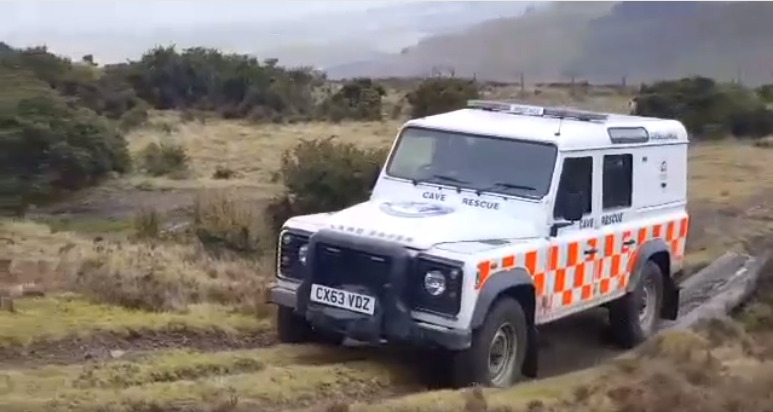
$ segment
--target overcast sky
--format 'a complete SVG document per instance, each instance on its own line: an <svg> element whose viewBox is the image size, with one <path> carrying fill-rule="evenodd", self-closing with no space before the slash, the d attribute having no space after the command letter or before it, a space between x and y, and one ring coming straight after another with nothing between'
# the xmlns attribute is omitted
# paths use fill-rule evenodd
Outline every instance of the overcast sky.
<svg viewBox="0 0 773 412"><path fill-rule="evenodd" d="M123 31L128 29L143 30L158 28L187 28L203 23L212 24L246 22L263 22L269 20L284 20L299 17L313 13L357 10L391 3L386 1L246 1L224 0L218 1L198 0L159 1L155 0L141 1L82 1L74 0L52 1L0 1L0 35L55 31L78 32L101 31L113 29Z"/></svg>

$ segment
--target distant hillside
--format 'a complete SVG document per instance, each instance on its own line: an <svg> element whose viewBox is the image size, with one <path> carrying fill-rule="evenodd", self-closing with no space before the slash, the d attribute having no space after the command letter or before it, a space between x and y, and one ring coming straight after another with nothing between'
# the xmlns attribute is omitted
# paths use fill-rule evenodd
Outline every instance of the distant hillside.
<svg viewBox="0 0 773 412"><path fill-rule="evenodd" d="M624 74L635 80L649 80L695 74L730 80L740 76L742 81L750 83L771 82L773 76L773 2L624 2L614 7L611 14L593 22L580 56L568 62L566 66L592 80L600 80L618 77Z"/></svg>
<svg viewBox="0 0 773 412"><path fill-rule="evenodd" d="M486 78L508 80L516 80L521 71L534 75L539 72L545 79L554 80L561 71L563 63L579 50L580 44L591 21L604 15L612 8L613 2L585 2L579 3L557 2L548 7L528 13L522 17L509 17L493 19L456 33L429 37L400 54L369 61L362 61L328 69L329 75L335 78L363 75L386 76L419 76L429 74L435 66L454 66L458 75L476 75Z"/></svg>
<svg viewBox="0 0 773 412"><path fill-rule="evenodd" d="M348 77L358 75L387 75L402 76L427 74L436 66L455 66L457 74L500 80L517 80L522 71L529 81L551 81L573 75L596 82L618 82L625 75L630 82L636 82L698 74L729 80L740 76L742 81L754 84L773 81L773 2L678 2L555 2L549 7L529 13L525 16L491 20L457 33L429 37L402 53L335 67L329 70L332 77Z"/></svg>
<svg viewBox="0 0 773 412"><path fill-rule="evenodd" d="M198 46L211 47L233 52L253 54L261 58L277 58L285 65L310 65L326 67L363 60L372 60L401 50L428 36L458 32L472 25L499 17L519 16L530 7L539 7L542 2L414 1L401 1L383 6L366 9L308 14L301 18L289 17L267 23L251 22L248 14L240 21L226 24L222 22L185 27L177 26L163 26L153 30L140 31L117 28L112 30L85 27L80 30L70 32L43 27L25 32L12 32L0 39L16 46L24 46L46 44L55 52L77 59L86 54L92 54L101 63L121 62L128 58L135 58L154 46L175 44L180 48Z"/></svg>
<svg viewBox="0 0 773 412"><path fill-rule="evenodd" d="M362 60L375 60L415 44L425 37L458 32L476 24L496 18L518 16L537 2L442 1L438 2L415 1L411 2L396 2L390 5L361 11L342 13L317 18L278 23L264 29L273 35L269 48L261 46L254 52L264 55L276 57L281 61L291 65L312 65L325 68Z"/></svg>

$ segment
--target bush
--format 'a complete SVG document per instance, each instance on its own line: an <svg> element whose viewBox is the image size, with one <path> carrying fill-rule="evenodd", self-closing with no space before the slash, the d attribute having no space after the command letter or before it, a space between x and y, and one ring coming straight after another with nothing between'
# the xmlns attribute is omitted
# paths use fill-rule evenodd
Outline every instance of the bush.
<svg viewBox="0 0 773 412"><path fill-rule="evenodd" d="M387 149L362 149L350 143L337 142L333 137L300 142L283 153L280 167L276 176L284 185L284 193L273 200L267 208L266 213L271 228L277 232L288 218L293 216L335 211L366 200L369 196L371 187L386 157Z"/></svg>
<svg viewBox="0 0 773 412"><path fill-rule="evenodd" d="M409 92L406 97L412 108L411 113L413 118L423 117L455 110L465 107L467 100L480 98L479 88L477 83L473 80L469 80L458 78L445 78L440 77L423 80L413 91Z"/></svg>
<svg viewBox="0 0 773 412"><path fill-rule="evenodd" d="M151 242L133 243L118 243L103 241L94 245L92 250L74 249L71 255L64 255L60 268L68 289L79 293L94 302L121 306L131 309L158 312L178 311L185 312L194 304L210 303L227 305L233 309L265 317L270 309L262 299L267 283L262 274L266 273L258 262L235 259L223 260L213 258L198 247L167 244L162 247Z"/></svg>
<svg viewBox="0 0 773 412"><path fill-rule="evenodd" d="M122 135L107 121L88 109L71 105L63 98L44 84L22 72L0 72L0 89L11 91L0 94L0 196L3 200L0 207L22 213L31 205L43 203L64 194L94 185L113 172L123 173L130 169L130 160L126 143Z"/></svg>
<svg viewBox="0 0 773 412"><path fill-rule="evenodd" d="M321 108L322 113L329 119L336 122L346 119L355 120L380 120L382 116L382 98L387 94L384 88L368 78L360 78L348 82L338 91L323 101Z"/></svg>
<svg viewBox="0 0 773 412"><path fill-rule="evenodd" d="M139 154L142 165L144 171L153 176L160 176L176 174L178 175L187 172L189 160L184 147L175 144L165 143L159 144L154 142L147 145Z"/></svg>
<svg viewBox="0 0 773 412"><path fill-rule="evenodd" d="M218 180L226 180L231 179L237 176L237 172L230 168L223 166L218 165L213 173L212 178Z"/></svg>
<svg viewBox="0 0 773 412"><path fill-rule="evenodd" d="M158 47L146 52L139 60L112 67L114 82L124 81L130 85L137 95L157 110L193 110L216 111L226 118L276 119L312 115L314 109L313 88L323 81L323 76L309 68L299 68L287 69L277 65L276 61L259 62L256 58L246 55L224 53L215 49L196 47L179 51L172 47Z"/></svg>
<svg viewBox="0 0 773 412"><path fill-rule="evenodd" d="M773 84L766 84L758 87L755 91L759 97L762 101L768 104L773 103Z"/></svg>
<svg viewBox="0 0 773 412"><path fill-rule="evenodd" d="M683 122L691 134L701 138L722 134L740 137L760 137L773 133L773 112L769 111L756 93L738 85L720 84L711 79L700 77L692 77L678 80L657 82L651 85L643 85L637 97L636 114L648 116L677 119Z"/></svg>
<svg viewBox="0 0 773 412"><path fill-rule="evenodd" d="M128 131L142 126L146 124L149 118L149 114L146 105L138 105L122 114L118 121L118 127L123 131Z"/></svg>
<svg viewBox="0 0 773 412"><path fill-rule="evenodd" d="M57 56L49 52L46 47L33 47L24 49L14 49L0 56L0 66L28 72L54 90L70 99L74 102L110 119L115 120L121 118L123 114L140 105L140 110L144 111L144 105L135 92L130 84L125 81L125 72L108 68L103 69L97 68L92 65L76 64L69 59ZM11 85L17 89L19 85Z"/></svg>
<svg viewBox="0 0 773 412"><path fill-rule="evenodd" d="M162 216L156 209L143 207L139 212L134 215L132 224L135 234L138 239L156 239L160 237L162 233Z"/></svg>
<svg viewBox="0 0 773 412"><path fill-rule="evenodd" d="M235 194L222 191L209 191L200 195L195 198L193 209L193 231L200 242L209 250L215 252L227 251L255 255L264 251L265 222L260 215L260 210L254 207L252 202L241 200Z"/></svg>

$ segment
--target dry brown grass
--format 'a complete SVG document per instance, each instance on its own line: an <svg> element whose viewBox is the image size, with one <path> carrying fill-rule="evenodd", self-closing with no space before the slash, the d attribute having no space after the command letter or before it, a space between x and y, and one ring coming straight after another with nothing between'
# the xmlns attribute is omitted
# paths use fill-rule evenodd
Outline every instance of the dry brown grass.
<svg viewBox="0 0 773 412"><path fill-rule="evenodd" d="M183 310L188 304L211 303L230 305L244 304L249 300L259 300L260 286L272 269L259 261L235 259L219 259L207 254L197 243L183 244L156 241L146 242L128 242L90 241L67 233L51 233L45 226L24 222L4 221L0 227L0 235L12 241L11 253L4 253L10 261L8 279L13 279L13 283L34 283L50 290L69 289L92 295L94 299L103 299L108 303L118 303L125 307L148 310ZM254 299L247 299L246 293L257 295Z"/></svg>
<svg viewBox="0 0 773 412"><path fill-rule="evenodd" d="M759 194L762 189L773 188L773 151L760 148L750 143L728 140L726 141L696 145L690 152L689 177L688 195L691 202L711 202L725 205L735 203L742 199L747 199Z"/></svg>
<svg viewBox="0 0 773 412"><path fill-rule="evenodd" d="M773 214L770 207L773 196L773 151L757 147L752 143L727 140L719 142L695 144L690 150L689 161L688 199L692 219L688 249L687 264L697 266L711 260L726 250L741 251L754 250L756 240L772 232L773 222L769 217Z"/></svg>
<svg viewBox="0 0 773 412"><path fill-rule="evenodd" d="M204 122L181 122L177 116L172 114L160 114L154 118L153 123L174 125L168 133L156 125L136 131L128 137L132 152L137 153L149 143L168 141L183 145L191 159L192 179L174 180L166 178L152 179L144 177L135 177L134 184L148 182L156 188L201 187L248 187L271 194L278 186L271 183L272 175L279 165L282 152L302 139L324 138L335 135L342 141L366 145L388 145L394 137L400 124L400 121L368 122L353 122L337 124L325 123L303 123L286 125L262 124L214 119ZM229 180L211 178L219 165L236 171L237 176Z"/></svg>
<svg viewBox="0 0 773 412"><path fill-rule="evenodd" d="M0 313L0 340L22 343L51 338L59 339L73 334L99 330L156 329L178 324L207 328L239 329L257 331L269 326L265 320L271 310L263 300L268 270L257 262L234 259L216 259L203 252L200 246L151 242L92 242L70 233L53 233L45 226L28 222L2 221L0 225L0 238L6 239L9 247L3 249L1 257L7 268L0 276L0 288L21 284L34 284L49 294L43 299L21 299L16 302L14 314Z"/></svg>

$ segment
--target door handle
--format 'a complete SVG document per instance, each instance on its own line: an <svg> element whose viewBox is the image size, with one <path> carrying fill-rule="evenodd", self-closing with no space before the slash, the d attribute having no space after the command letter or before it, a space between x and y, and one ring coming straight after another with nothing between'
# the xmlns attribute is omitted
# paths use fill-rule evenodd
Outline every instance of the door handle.
<svg viewBox="0 0 773 412"><path fill-rule="evenodd" d="M586 255L593 255L597 253L598 251L598 249L587 249L589 250L585 250L584 253Z"/></svg>
<svg viewBox="0 0 773 412"><path fill-rule="evenodd" d="M626 246L631 246L635 244L637 242L634 240L630 240L623 242L623 245Z"/></svg>

